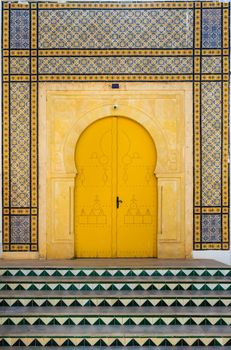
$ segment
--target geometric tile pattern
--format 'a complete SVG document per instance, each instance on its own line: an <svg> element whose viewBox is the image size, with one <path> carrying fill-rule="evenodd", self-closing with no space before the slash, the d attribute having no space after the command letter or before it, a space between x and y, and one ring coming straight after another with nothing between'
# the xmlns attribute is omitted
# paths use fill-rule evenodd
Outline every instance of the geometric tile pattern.
<svg viewBox="0 0 231 350"><path fill-rule="evenodd" d="M229 87L229 2L190 1L111 3L103 2L97 3L73 2L64 4L44 2L19 3L3 1L3 34L2 38L3 52L3 151L4 175L3 179L4 213L4 251L30 250L34 251L38 250L37 239L38 235L37 220L38 177L37 129L37 94L39 90L39 82L60 81L127 81L173 81L177 82L188 81L194 85L194 228L194 249L229 249L229 218L228 139ZM30 215L30 237L28 237L28 226L22 218L20 234L15 231L15 217Z"/></svg>
<svg viewBox="0 0 231 350"><path fill-rule="evenodd" d="M203 9L202 14L202 47L205 48L220 48L221 46L221 37L222 25L221 23L222 19L221 14L221 10L219 9Z"/></svg>
<svg viewBox="0 0 231 350"><path fill-rule="evenodd" d="M203 214L202 219L202 241L207 243L208 242L216 242L220 240L221 242L221 215L219 214Z"/></svg>
<svg viewBox="0 0 231 350"><path fill-rule="evenodd" d="M200 296L195 289L195 296L190 296L180 297L179 295L171 296L166 295L154 297L150 295L144 297L139 293L136 292L134 297L129 296L128 290L124 292L124 288L120 292L120 296L112 296L111 290L108 291L108 295L103 297L96 294L94 295L94 299L90 296L86 297L60 296L54 296L58 289L51 289L48 292L43 289L39 290L35 288L30 290L34 293L34 297L27 291L23 289L23 284L22 282L16 291L14 288L15 297L8 297L3 289L1 292L1 297L5 299L0 300L0 307L40 307L44 308L42 313L46 314L50 311L50 307L62 307L62 315L68 316L68 310L64 308L75 307L80 307L79 311L83 311L85 319L89 315L86 307L97 308L101 307L114 308L114 314L121 315L119 308L122 307L130 308L139 307L148 307L157 308L152 310L153 313L158 314L162 310L158 308L167 307L176 308L171 312L177 317L177 307L190 307L194 313L193 308L202 307L206 305L209 307L217 306L222 307L231 307L230 297L222 295L222 292L218 293L217 289L213 289L213 298L203 289L204 296ZM91 309L94 319L97 315L97 309ZM42 297L37 297L35 293L42 291ZM127 309L127 312L131 310L137 316L137 310L131 309ZM17 290L24 291L25 296L23 296ZM142 313L146 314L148 309L144 309ZM32 321L36 322L31 312ZM79 317L74 322L82 320ZM182 314L178 312L178 316L182 316ZM75 316L81 316L78 314L73 314ZM172 294L176 294L174 289ZM125 320L120 320L121 324ZM231 316L228 321L231 322ZM203 314L206 318L208 316ZM215 295L217 292L218 296ZM202 316L200 312L200 317Z"/></svg>
<svg viewBox="0 0 231 350"><path fill-rule="evenodd" d="M125 337L101 337L99 336L86 339L80 336L76 337L41 337L43 338L33 336L29 337L13 337L11 338L7 336L0 341L0 346L5 346L6 348L10 346L23 346L23 349L30 348L35 346L48 347L51 349L55 349L57 347L66 347L67 344L70 349L76 348L91 347L93 346L97 348L100 343L100 348L104 349L111 347L116 347L116 349L120 349L123 347L131 346L139 348L140 347L147 349L151 347L156 347L159 349L164 349L169 350L173 345L178 350L182 348L182 345L192 347L189 349L196 349L200 350L208 346L212 347L215 343L217 347L230 346L230 338L226 336L214 337L210 335L206 337L202 335L197 336L187 337L181 337L175 336L172 338L168 338L163 336L155 337L142 337L138 336L123 338Z"/></svg>
<svg viewBox="0 0 231 350"><path fill-rule="evenodd" d="M97 326L102 325L106 325L113 326L117 327L118 325L131 326L137 325L142 326L154 325L158 326L173 325L214 325L221 326L225 325L230 326L231 324L231 317L216 317L207 315L203 316L199 316L175 317L172 315L156 317L140 316L132 316L128 317L124 316L116 316L116 318L112 316L88 316L84 317L72 316L43 316L45 315L38 316L34 316L27 315L26 317L20 316L22 317L2 317L0 321L0 325L19 325L65 325L81 325L79 326L93 325Z"/></svg>
<svg viewBox="0 0 231 350"><path fill-rule="evenodd" d="M193 39L193 10L173 10L169 11L164 9L146 10L121 9L119 10L99 10L87 9L85 10L43 10L39 11L39 48L85 48L89 49L96 48L173 48L185 48L192 47Z"/></svg>
<svg viewBox="0 0 231 350"><path fill-rule="evenodd" d="M143 347L147 349L150 347L157 347L157 349L164 349L168 350L174 346L176 350L178 350L186 346L193 350L210 349L216 343L216 350L223 346L228 347L230 346L230 339L228 335L220 336L215 336L210 335L206 336L201 335L187 336L181 336L181 337L170 334L173 336L155 336L148 335L144 337L134 335L125 337L123 336L112 337L104 336L92 336L86 339L86 338L80 336L58 337L44 337L26 336L16 337L18 336L11 337L6 335L4 338L0 338L0 346L11 347L18 347L19 344L25 349L37 346L53 349L57 347L70 347L70 349L88 347L99 347L106 348L115 347L119 349L126 346L136 348ZM24 328L24 332L28 331L28 327ZM197 327L198 334L201 327ZM77 328L75 332L79 332Z"/></svg>
<svg viewBox="0 0 231 350"><path fill-rule="evenodd" d="M213 56L211 57L203 57L202 60L202 73L208 73L212 74L216 73L218 74L222 72L222 58L219 56Z"/></svg>
<svg viewBox="0 0 231 350"><path fill-rule="evenodd" d="M133 277L171 277L169 276L178 277L231 277L231 270L225 267L223 268L167 268L157 268L140 269L132 268L134 269L122 268L77 268L52 268L48 267L44 268L12 268L0 268L0 276L7 277L5 276L26 277L26 276L33 277L39 276L58 277Z"/></svg>
<svg viewBox="0 0 231 350"><path fill-rule="evenodd" d="M213 305L213 299L219 297L219 292L231 290L231 270L228 268L154 268L139 269L117 268L79 268L20 268L13 268L0 268L0 277L1 275L0 288L1 291L8 291L5 297L9 298L16 297L16 292L25 291L31 292L33 297L36 297L36 291L43 291L47 293L54 291L61 293L67 291L78 291L85 294L72 295L74 294L66 294L58 295L58 297L70 299L74 298L79 301L81 298L86 300L86 294L94 291L94 298L104 299L105 295L101 296L102 291L110 291L110 297L118 298L117 293L113 297L112 293L124 292L124 302L129 305L129 299L126 294L132 291L138 293L138 304L145 298L145 294L139 294L143 291L155 293L168 293L170 291L180 293L179 297L186 298L190 295L183 295L183 291L216 291L217 294L211 295L211 305ZM164 297L160 294L148 295L157 305L156 299ZM36 300L41 300L41 294L39 294ZM203 299L205 294L201 294L199 299ZM10 290L15 291L15 293L10 295ZM171 295L169 300L177 295ZM28 295L23 294L27 299ZM198 305L202 301L197 301ZM228 303L231 303L228 297ZM114 304L114 301L108 303ZM53 303L57 303L56 299ZM136 306L131 304L128 306ZM56 294L53 294L54 299Z"/></svg>
<svg viewBox="0 0 231 350"><path fill-rule="evenodd" d="M10 25L11 23L10 32L10 47L16 49L24 49L29 48L30 37L29 33L30 21L30 14L28 10L13 10L15 11L11 11L10 18Z"/></svg>
<svg viewBox="0 0 231 350"><path fill-rule="evenodd" d="M69 349L94 346L98 348L119 348L128 347L132 349L143 347L147 349L151 347L169 350L173 347L177 350L185 348L196 350L230 347L231 303L230 297L231 285L231 268L147 268L143 269L115 268L36 268L0 268L1 281L0 286L0 334L0 346L18 348L54 348L63 347Z"/></svg>
<svg viewBox="0 0 231 350"><path fill-rule="evenodd" d="M10 60L10 73L13 74L17 75L20 74L30 74L30 58L28 57L11 57Z"/></svg>
<svg viewBox="0 0 231 350"><path fill-rule="evenodd" d="M20 290L27 291L31 290L34 291L42 291L46 290L57 291L63 290L64 291L95 291L99 290L104 291L119 291L128 290L133 291L137 290L144 291L167 291L165 290L174 291L190 291L194 290L199 291L220 291L218 290L226 291L231 291L231 286L230 282L210 281L206 282L202 280L198 282L194 281L189 281L167 282L155 280L152 282L141 283L140 281L134 282L127 282L126 285L120 282L115 281L102 283L102 282L75 282L70 281L68 282L49 282L49 287L46 282L39 281L41 282L36 285L36 280L31 279L31 282L26 281L26 283L19 281L10 282L8 281L4 282L0 282L0 292L5 290L12 291ZM135 305L129 305L132 306L139 306L139 304ZM49 301L48 306L51 305Z"/></svg>
<svg viewBox="0 0 231 350"><path fill-rule="evenodd" d="M39 60L39 73L42 74L112 74L192 74L192 57L49 57L43 58L42 56Z"/></svg>
<svg viewBox="0 0 231 350"><path fill-rule="evenodd" d="M11 243L26 243L30 242L30 217L28 216L23 216L17 215L19 216L11 216Z"/></svg>
<svg viewBox="0 0 231 350"><path fill-rule="evenodd" d="M217 206L221 205L221 164L222 150L221 129L222 125L221 114L222 103L221 100L222 94L221 89L222 87L220 82L203 82L201 92L202 93L201 118L202 144L202 170L201 168L202 176L202 205L207 206ZM217 237L220 237L219 232Z"/></svg>
<svg viewBox="0 0 231 350"><path fill-rule="evenodd" d="M22 207L20 206L29 207L30 205L30 112L29 108L30 88L29 83L12 83L10 91L11 113L11 161L10 165L11 171L11 205L14 207Z"/></svg>
<svg viewBox="0 0 231 350"><path fill-rule="evenodd" d="M29 207L30 205L30 108L29 104L30 92L30 86L28 83L19 82L15 83L11 83L10 93L11 121L11 161L10 165L11 173L11 205L14 207L22 207L20 206Z"/></svg>

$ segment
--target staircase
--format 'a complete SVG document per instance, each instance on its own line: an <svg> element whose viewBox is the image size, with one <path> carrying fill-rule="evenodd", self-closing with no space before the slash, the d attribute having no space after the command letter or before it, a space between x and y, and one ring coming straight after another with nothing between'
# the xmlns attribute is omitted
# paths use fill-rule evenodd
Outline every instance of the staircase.
<svg viewBox="0 0 231 350"><path fill-rule="evenodd" d="M114 349L129 348L127 349L151 348L167 350L173 349L231 349L231 269L225 267L213 268L132 268L55 268L51 267L25 268L0 268L0 347L7 349L56 349L60 347L64 349L85 348L92 347L101 349L110 347Z"/></svg>

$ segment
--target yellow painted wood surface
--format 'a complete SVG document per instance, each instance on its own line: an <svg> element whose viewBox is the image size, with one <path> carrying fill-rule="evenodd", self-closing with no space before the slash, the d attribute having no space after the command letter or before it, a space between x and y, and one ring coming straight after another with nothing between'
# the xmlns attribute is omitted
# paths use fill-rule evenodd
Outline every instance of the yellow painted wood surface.
<svg viewBox="0 0 231 350"><path fill-rule="evenodd" d="M152 138L142 126L130 119L115 116L101 119L90 126L83 132L77 144L75 157L77 172L75 191L75 256L80 257L156 257L157 203L156 178L154 174L156 162L156 150ZM117 198L123 201L117 203Z"/></svg>

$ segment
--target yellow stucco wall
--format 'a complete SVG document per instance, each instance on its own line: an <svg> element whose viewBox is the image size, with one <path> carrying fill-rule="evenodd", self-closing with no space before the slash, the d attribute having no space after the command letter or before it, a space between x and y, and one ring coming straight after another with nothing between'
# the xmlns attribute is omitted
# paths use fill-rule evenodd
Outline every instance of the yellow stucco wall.
<svg viewBox="0 0 231 350"><path fill-rule="evenodd" d="M191 83L121 83L118 90L111 89L111 83L78 83L48 84L41 85L40 102L40 211L40 247L39 256L51 258L67 258L73 256L74 242L74 182L77 171L74 159L74 155L76 144L83 130L93 122L103 117L117 115L133 119L145 127L152 137L157 148L157 163L155 172L158 184L158 258L190 257L192 249L192 108L192 100Z"/></svg>

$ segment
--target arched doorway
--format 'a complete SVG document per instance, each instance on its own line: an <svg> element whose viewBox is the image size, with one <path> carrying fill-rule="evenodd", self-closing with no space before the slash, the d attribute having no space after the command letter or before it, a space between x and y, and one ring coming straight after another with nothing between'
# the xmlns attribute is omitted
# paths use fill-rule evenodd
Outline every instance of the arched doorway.
<svg viewBox="0 0 231 350"><path fill-rule="evenodd" d="M157 183L154 172L157 158L156 150L153 140L145 128L135 121L130 119L118 116L114 116L98 120L86 128L77 142L75 154L75 161L78 174L75 181L75 256L80 257L157 257Z"/></svg>

